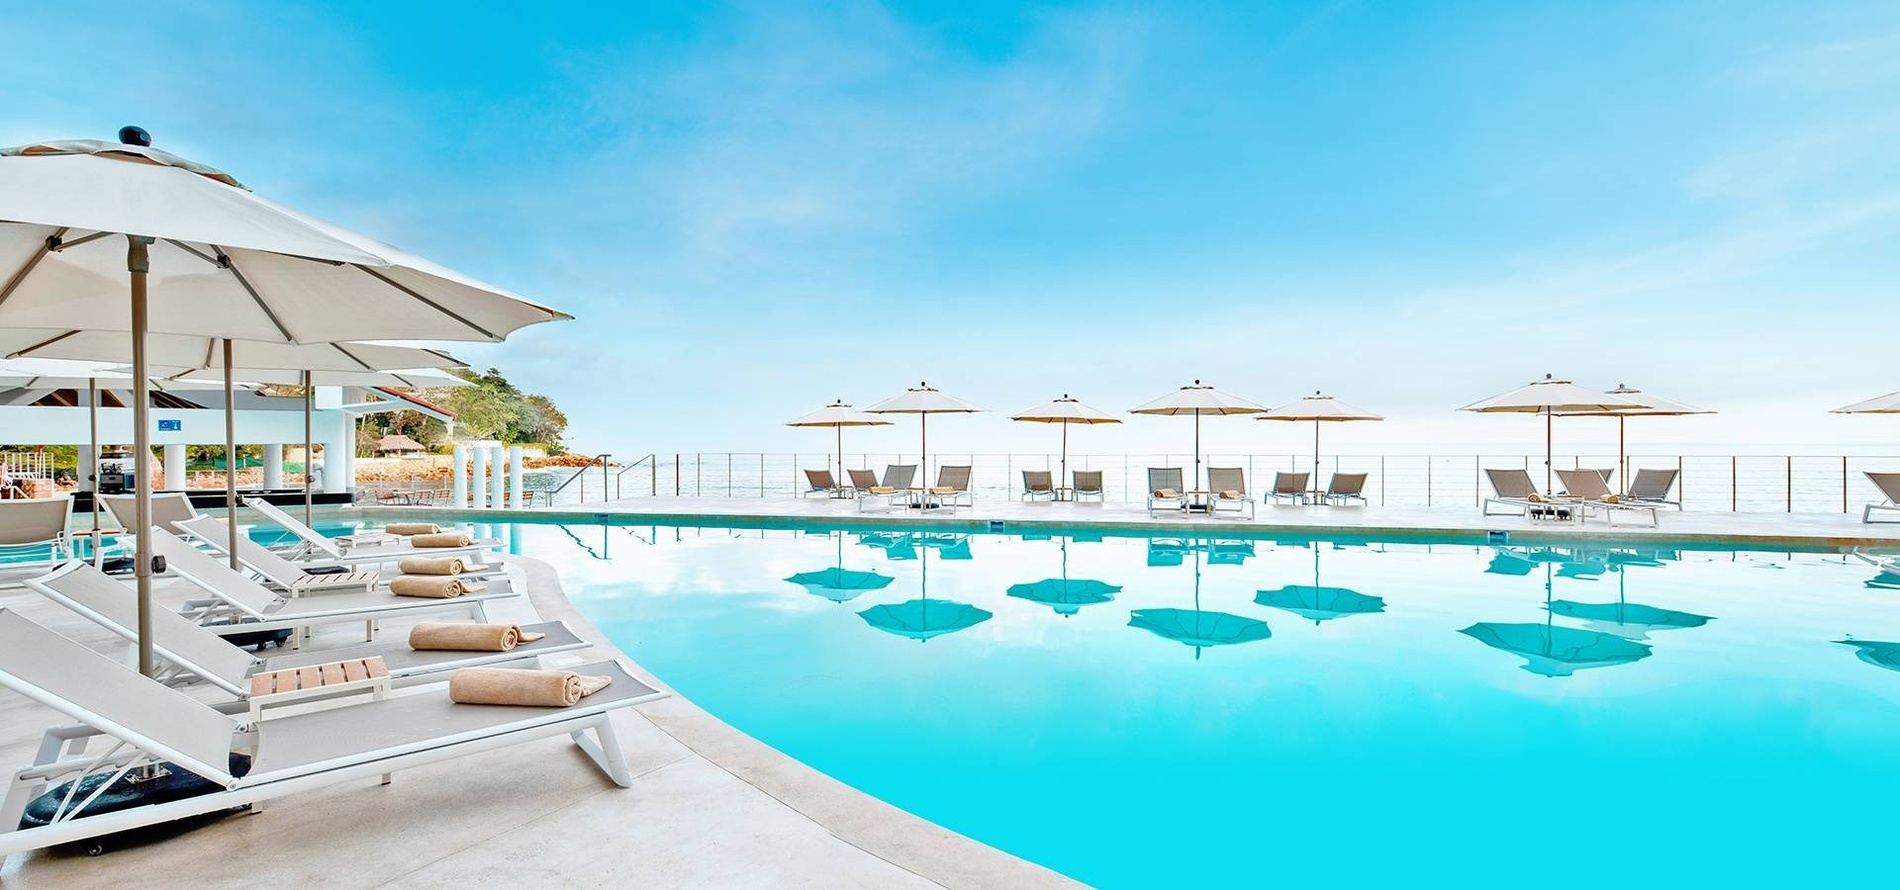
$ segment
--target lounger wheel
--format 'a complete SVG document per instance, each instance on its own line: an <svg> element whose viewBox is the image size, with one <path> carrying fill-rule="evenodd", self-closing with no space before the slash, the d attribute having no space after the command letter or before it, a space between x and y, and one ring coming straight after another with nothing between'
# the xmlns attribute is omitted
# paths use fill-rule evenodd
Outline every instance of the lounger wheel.
<svg viewBox="0 0 1900 890"><path fill-rule="evenodd" d="M82 852L89 857L95 857L103 855L109 851L109 846L102 841L96 840L81 843Z"/></svg>

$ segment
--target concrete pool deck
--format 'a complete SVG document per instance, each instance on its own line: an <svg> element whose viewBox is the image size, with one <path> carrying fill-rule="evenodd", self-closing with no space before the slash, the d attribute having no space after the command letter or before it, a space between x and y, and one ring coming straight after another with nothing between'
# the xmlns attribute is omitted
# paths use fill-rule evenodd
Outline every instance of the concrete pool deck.
<svg viewBox="0 0 1900 890"><path fill-rule="evenodd" d="M196 886L484 887L489 886L1073 887L1067 878L929 823L844 785L733 729L678 695L618 713L614 721L635 777L632 788L618 789L565 738L548 739L400 772L388 788L372 780L330 787L274 801L261 815L227 817L186 833L116 850L100 857L42 851L14 855L0 862L0 887L119 887L188 882ZM650 685L665 686L614 647L566 601L553 568L535 560L510 556L511 572L529 584L530 596L490 608L491 620L563 619L594 644L586 658L616 657ZM9 770L30 762L43 729L71 721L18 695L0 691L0 760ZM27 589L0 590L0 604L110 655L125 652L125 642ZM332 626L315 634L316 645L350 645L357 626ZM161 581L157 598L171 606L189 595L177 582ZM387 622L384 639L402 639L408 623ZM218 698L207 684L188 688L208 701ZM550 667L581 660L575 655L549 657ZM407 689L408 694L440 694L439 686Z"/></svg>

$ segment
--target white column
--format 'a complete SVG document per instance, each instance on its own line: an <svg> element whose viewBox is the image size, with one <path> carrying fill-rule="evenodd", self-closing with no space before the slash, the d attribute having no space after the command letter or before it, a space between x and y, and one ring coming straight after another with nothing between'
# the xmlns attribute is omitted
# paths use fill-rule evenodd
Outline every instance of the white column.
<svg viewBox="0 0 1900 890"><path fill-rule="evenodd" d="M486 507L486 465L487 449L478 447L471 449L471 492L472 498L469 505L473 508L480 509Z"/></svg>
<svg viewBox="0 0 1900 890"><path fill-rule="evenodd" d="M284 488L283 472L283 444L265 444L263 448L263 487L268 490L275 490Z"/></svg>
<svg viewBox="0 0 1900 890"><path fill-rule="evenodd" d="M163 490L184 490L186 486L186 446L182 444L166 444L162 450L162 471L164 475L164 483Z"/></svg>
<svg viewBox="0 0 1900 890"><path fill-rule="evenodd" d="M492 507L499 508L504 507L505 483L506 482L503 449L500 445L489 447L490 475L490 502Z"/></svg>
<svg viewBox="0 0 1900 890"><path fill-rule="evenodd" d="M523 505L523 449L521 445L509 446L508 455L508 487L511 505L518 508Z"/></svg>
<svg viewBox="0 0 1900 890"><path fill-rule="evenodd" d="M450 504L459 509L468 505L468 451L462 443L455 443L452 447L452 466Z"/></svg>

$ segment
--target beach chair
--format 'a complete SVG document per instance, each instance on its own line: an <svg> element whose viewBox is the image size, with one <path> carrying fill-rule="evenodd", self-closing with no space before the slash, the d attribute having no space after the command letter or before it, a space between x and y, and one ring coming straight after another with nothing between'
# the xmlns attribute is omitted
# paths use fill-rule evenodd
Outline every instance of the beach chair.
<svg viewBox="0 0 1900 890"><path fill-rule="evenodd" d="M0 500L0 569L6 572L7 580L0 580L0 589L19 586L20 581L14 576L21 571L35 574L74 556L68 532L71 518L72 498L63 496L54 498Z"/></svg>
<svg viewBox="0 0 1900 890"><path fill-rule="evenodd" d="M1042 499L1052 501L1056 499L1057 494L1052 473L1046 470L1022 470L1023 487L1020 497L1024 500Z"/></svg>
<svg viewBox="0 0 1900 890"><path fill-rule="evenodd" d="M1335 472L1331 478L1327 490L1320 495L1321 502L1330 505L1338 505L1355 499L1364 506L1368 503L1363 494L1364 488L1369 477L1369 473L1343 473Z"/></svg>
<svg viewBox="0 0 1900 890"><path fill-rule="evenodd" d="M178 524L201 517L185 492L153 492L150 497L152 523L168 531L179 531ZM139 527L135 514L135 495L104 495L99 497L99 501L118 526L124 529L135 529Z"/></svg>
<svg viewBox="0 0 1900 890"><path fill-rule="evenodd" d="M1154 516L1158 507L1182 511L1188 508L1190 500L1183 481L1183 470L1179 468L1151 468L1147 470L1148 484L1147 511L1150 516Z"/></svg>
<svg viewBox="0 0 1900 890"><path fill-rule="evenodd" d="M1863 523L1882 523L1900 521L1888 519L1875 519L1876 514L1893 513L1900 513L1900 473L1886 472L1864 472L1865 477L1885 496L1885 503L1870 503L1865 506L1863 513Z"/></svg>
<svg viewBox="0 0 1900 890"><path fill-rule="evenodd" d="M438 612L465 612L476 620L486 620L485 604L515 595L510 582L502 578L491 579L483 589L453 598L404 597L385 592L330 593L318 596L288 596L268 589L232 569L222 561L156 526L153 531L153 553L165 558L168 572L185 580L209 596L187 602L182 614L220 635L291 629L291 645L300 647L311 626L363 622L366 627L365 640L373 639L375 622L391 617L430 616Z"/></svg>
<svg viewBox="0 0 1900 890"><path fill-rule="evenodd" d="M1572 470L1556 470L1566 489L1566 497L1572 499L1585 510L1593 510L1603 513L1608 524L1615 525L1617 514L1648 514L1651 528L1659 525L1659 512L1656 506L1649 504L1628 503L1609 489L1602 475L1596 470Z"/></svg>
<svg viewBox="0 0 1900 890"><path fill-rule="evenodd" d="M1483 515L1510 515L1491 511L1494 504L1516 511L1520 515L1537 520L1581 521L1582 513L1573 507L1546 497L1539 492L1528 471L1521 469L1485 469L1485 474L1494 492L1493 496L1485 499L1482 505Z"/></svg>
<svg viewBox="0 0 1900 890"><path fill-rule="evenodd" d="M540 739L568 735L617 786L628 787L633 778L611 722L613 711L667 697L610 660L571 668L577 674L612 678L608 686L565 709L454 704L443 688L251 722L222 712L7 610L0 610L0 685L78 723L48 729L33 762L14 772L0 809L0 856L56 845L86 841L127 830L256 805L291 794L353 781L387 777L393 772ZM201 779L202 794L112 810L96 793L59 793L40 806L31 806L49 789L122 788L127 774L153 766ZM87 751L94 737L108 744Z"/></svg>
<svg viewBox="0 0 1900 890"><path fill-rule="evenodd" d="M880 484L875 473L868 469L852 469L845 471L850 482L848 490L852 497L863 497Z"/></svg>
<svg viewBox="0 0 1900 890"><path fill-rule="evenodd" d="M937 483L925 492L927 506L935 508L949 508L953 513L957 506L973 506L973 497L969 489L973 468L969 465L944 465L939 468Z"/></svg>
<svg viewBox="0 0 1900 890"><path fill-rule="evenodd" d="M170 665L156 676L170 683L196 677L240 698L249 696L251 675L373 657L382 657L392 679L425 678L458 668L508 663L592 646L560 621L522 625L522 631L546 635L539 640L521 643L507 652L410 649L407 640L288 653L263 659L229 643L209 629L177 613L157 608L151 616L154 652ZM75 560L49 574L26 582L28 587L132 643L137 641L137 609L126 585L85 563Z"/></svg>
<svg viewBox="0 0 1900 890"><path fill-rule="evenodd" d="M809 487L800 497L806 497L817 494L832 498L845 496L844 490L837 482L829 469L820 470L806 469L802 471L807 479Z"/></svg>
<svg viewBox="0 0 1900 890"><path fill-rule="evenodd" d="M868 489L865 496L860 496L858 500L858 509L863 511L867 502L877 501L886 509L895 506L910 506L913 495L912 485L918 465L893 464L886 467L882 481Z"/></svg>
<svg viewBox="0 0 1900 890"><path fill-rule="evenodd" d="M1086 497L1091 497L1099 501L1105 502L1105 490L1103 484L1103 472L1098 470L1077 470L1071 472L1072 478L1071 500L1079 501Z"/></svg>
<svg viewBox="0 0 1900 890"><path fill-rule="evenodd" d="M380 579L380 573L374 570L327 573L311 573L305 569L316 567L297 564L251 540L247 535L239 535L237 541L239 563L262 577L269 585L290 595L329 591L359 589L366 591L373 589ZM223 519L215 516L202 516L179 524L179 528L220 555L228 555L228 528Z"/></svg>
<svg viewBox="0 0 1900 890"><path fill-rule="evenodd" d="M1209 467L1206 471L1208 483L1210 515L1224 511L1239 512L1244 509L1249 519L1255 518L1256 501L1247 493L1243 468L1221 468Z"/></svg>
<svg viewBox="0 0 1900 890"><path fill-rule="evenodd" d="M1284 498L1303 504L1311 503L1311 495L1308 490L1311 477L1310 472L1276 472L1274 485L1267 495L1276 502Z"/></svg>
<svg viewBox="0 0 1900 890"><path fill-rule="evenodd" d="M282 555L294 560L302 557L332 563L386 563L409 557L429 557L460 556L480 568L484 563L481 555L501 544L494 540L476 541L465 547L443 548L414 547L399 536L378 533L352 536L348 539L334 539L324 535L262 498L250 497L242 502L273 523L291 532L300 543ZM229 543L225 538L215 543Z"/></svg>
<svg viewBox="0 0 1900 890"><path fill-rule="evenodd" d="M1677 483L1680 471L1676 469L1638 469L1623 496L1624 502L1681 508L1680 500L1670 500L1671 491Z"/></svg>

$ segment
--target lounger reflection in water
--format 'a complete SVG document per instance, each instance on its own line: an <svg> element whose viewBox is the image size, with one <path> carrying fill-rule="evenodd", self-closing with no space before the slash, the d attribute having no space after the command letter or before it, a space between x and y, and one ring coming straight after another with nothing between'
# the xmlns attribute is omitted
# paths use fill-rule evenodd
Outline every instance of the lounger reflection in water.
<svg viewBox="0 0 1900 890"><path fill-rule="evenodd" d="M572 668L582 675L611 677L611 685L568 708L540 708L455 704L440 685L385 699L274 718L251 726L7 610L0 610L0 684L82 725L49 729L33 764L16 772L0 809L0 856L246 806L293 794L563 734L569 735L618 786L630 786L632 777L610 720L614 710L666 697L610 660ZM195 796L109 812L88 813L103 792L123 787L126 774L161 764L164 770L200 777L207 791ZM87 794L60 795L49 813L35 806L36 825L20 828L29 803L49 789L86 787ZM86 742L100 736L108 747L86 752Z"/></svg>
<svg viewBox="0 0 1900 890"><path fill-rule="evenodd" d="M413 650L406 639L341 648L299 652L261 658L228 643L212 631L170 610L155 609L151 615L154 650L168 666L159 679L194 676L238 697L249 695L251 675L373 657L383 658L392 680L439 678L445 672L461 668L510 662L589 647L561 621L523 625L522 631L543 636L505 651ZM127 586L83 562L72 562L49 575L27 581L29 587L130 642L136 641L137 613L135 600Z"/></svg>

